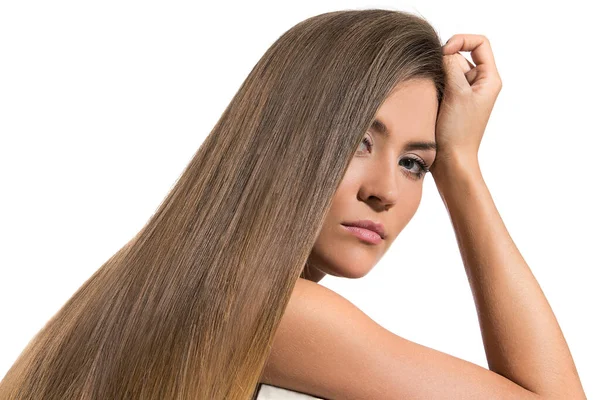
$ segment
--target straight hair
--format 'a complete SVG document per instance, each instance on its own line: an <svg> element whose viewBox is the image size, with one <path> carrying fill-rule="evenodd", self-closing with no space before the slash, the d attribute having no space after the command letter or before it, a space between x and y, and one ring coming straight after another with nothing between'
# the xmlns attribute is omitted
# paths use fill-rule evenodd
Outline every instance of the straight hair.
<svg viewBox="0 0 600 400"><path fill-rule="evenodd" d="M445 77L441 40L432 26L420 16L394 10L368 9L335 11L313 16L290 28L273 43L251 71L202 144L145 226L127 243L108 259L72 296L29 342L0 383L0 399L246 399L252 398L271 350L274 336L298 279L303 276L306 263L329 209L333 197L359 145L384 100L399 83L416 78L430 79L436 86L438 107L444 94Z"/></svg>

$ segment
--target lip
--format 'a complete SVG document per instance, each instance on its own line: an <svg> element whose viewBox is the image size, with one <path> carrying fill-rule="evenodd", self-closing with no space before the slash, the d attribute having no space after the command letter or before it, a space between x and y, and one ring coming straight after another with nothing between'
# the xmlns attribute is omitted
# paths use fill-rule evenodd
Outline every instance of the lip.
<svg viewBox="0 0 600 400"><path fill-rule="evenodd" d="M383 241L383 240L379 234L371 230L354 226L350 226L342 225L342 227L350 233L358 238L364 242L371 244L376 245Z"/></svg>
<svg viewBox="0 0 600 400"><path fill-rule="evenodd" d="M343 222L342 225L348 227L354 227L366 229L376 233L382 238L380 239L385 239L387 235L386 234L385 229L383 225L370 220L360 220L356 221L348 222Z"/></svg>

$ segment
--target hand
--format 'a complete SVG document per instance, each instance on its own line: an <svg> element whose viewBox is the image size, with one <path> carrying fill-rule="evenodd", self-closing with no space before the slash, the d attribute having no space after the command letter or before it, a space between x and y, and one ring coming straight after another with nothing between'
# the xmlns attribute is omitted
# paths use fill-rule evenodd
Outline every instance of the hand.
<svg viewBox="0 0 600 400"><path fill-rule="evenodd" d="M443 55L444 67L447 73L446 90L438 114L436 125L436 140L438 147L435 161L429 170L435 176L436 170L443 167L447 161L453 161L457 158L477 161L477 156L480 143L495 101L502 87L502 83L496 67L489 40L484 35L458 34L451 37L443 47ZM476 65L471 64L459 51L469 51Z"/></svg>

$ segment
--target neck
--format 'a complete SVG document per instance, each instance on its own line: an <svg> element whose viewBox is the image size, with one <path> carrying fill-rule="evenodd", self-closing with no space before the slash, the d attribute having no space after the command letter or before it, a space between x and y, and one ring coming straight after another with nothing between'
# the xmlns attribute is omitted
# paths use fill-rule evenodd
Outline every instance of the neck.
<svg viewBox="0 0 600 400"><path fill-rule="evenodd" d="M308 262L307 261L300 277L314 282L319 282L326 274L320 270L313 266L308 264Z"/></svg>

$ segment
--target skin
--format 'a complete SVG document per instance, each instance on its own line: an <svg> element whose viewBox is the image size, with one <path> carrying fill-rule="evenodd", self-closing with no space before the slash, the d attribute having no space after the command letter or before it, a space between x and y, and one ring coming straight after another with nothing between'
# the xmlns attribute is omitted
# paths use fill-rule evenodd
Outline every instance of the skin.
<svg viewBox="0 0 600 400"><path fill-rule="evenodd" d="M447 86L435 126L437 153L430 171L451 219L476 307L489 369L405 339L383 328L345 298L327 288L304 279L298 280L276 334L261 382L330 399L398 399L402 398L453 399L586 399L572 356L552 310L532 272L512 240L496 208L479 166L478 149L493 106L502 86L488 39L481 35L453 35L443 48L445 67L448 73ZM396 157L402 156L400 146L408 135L426 135L427 130L417 121L435 116L435 108L427 109L426 93L409 95L405 98L424 103L396 102L382 118L391 118L393 138L389 143L376 142L374 151L364 158L357 155L335 198L335 202L314 253L323 260L318 267L341 276L360 277L366 273L412 216L418 205L422 182L407 182L397 171ZM338 234L339 223L351 219L378 217L391 234L382 246L367 247ZM474 66L460 52L471 52ZM401 113L413 105L414 113ZM325 251L335 245L336 253Z"/></svg>
<svg viewBox="0 0 600 400"><path fill-rule="evenodd" d="M365 276L381 258L414 215L421 201L424 175L419 179L414 173L421 171L418 163L410 158L420 158L428 167L432 165L436 156L435 150L418 150L404 151L403 146L410 141L422 141L435 142L436 117L439 109L433 80L420 78L402 82L395 87L377 111L376 118L385 124L389 132L389 138L370 128L365 134L372 146L363 142L359 146L335 194L324 224L308 259L308 265L305 269L306 279L317 282L327 274L335 276L355 279ZM368 219L385 226L386 238L377 244L367 243L351 233L340 223Z"/></svg>

